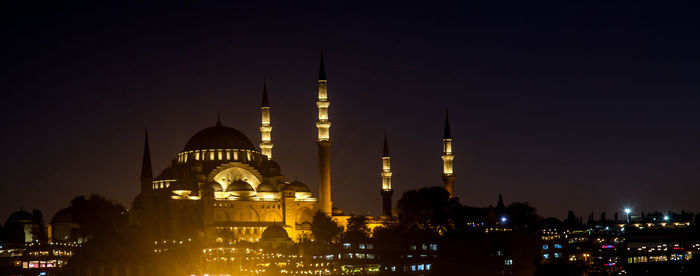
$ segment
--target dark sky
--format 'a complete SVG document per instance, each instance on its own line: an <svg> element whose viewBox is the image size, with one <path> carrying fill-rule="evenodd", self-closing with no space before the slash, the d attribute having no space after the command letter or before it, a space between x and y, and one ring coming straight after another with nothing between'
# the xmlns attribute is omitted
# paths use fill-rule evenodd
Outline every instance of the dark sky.
<svg viewBox="0 0 700 276"><path fill-rule="evenodd" d="M324 50L331 97L333 201L348 213L380 213L380 161L383 131L388 128L396 201L405 190L441 184L441 139L445 108L450 110L455 153L456 193L464 204L480 206L494 205L500 192L506 201L530 202L545 216L564 217L570 208L584 217L589 211L612 213L630 205L635 211L668 210L700 211L700 68L700 8L697 1L614 2L560 1L545 3L490 1L479 3L398 2L378 4L373 1L295 1L295 5L201 4L186 6L143 4L97 5L43 4L39 2L4 1L0 10L2 20L1 135L0 219L21 207L42 209L47 219L76 196L97 193L129 206L137 193L144 127L149 129L154 170L160 173L198 130L214 125L219 110L224 124L242 130L256 145L259 140L259 108L263 78L267 78L272 108L274 155L288 179L298 179L317 191L315 103L319 51Z"/></svg>

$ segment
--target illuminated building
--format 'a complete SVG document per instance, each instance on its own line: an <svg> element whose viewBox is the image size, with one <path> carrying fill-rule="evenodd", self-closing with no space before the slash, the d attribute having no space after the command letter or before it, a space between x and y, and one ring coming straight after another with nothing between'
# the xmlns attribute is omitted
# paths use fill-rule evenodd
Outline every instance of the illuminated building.
<svg viewBox="0 0 700 276"><path fill-rule="evenodd" d="M178 241L203 238L204 244L226 244L240 240L257 241L266 228L274 224L280 224L295 240L309 231L314 208L317 202L306 185L298 181L290 182L281 174L280 166L270 158L272 154L270 107L265 85L263 95L261 128L261 150L256 149L247 137L238 130L225 126L218 120L214 126L200 131L190 138L183 149L165 170L156 177L152 177L148 135L145 139L141 178L141 192L134 200L130 216L133 223L142 225L154 241Z"/></svg>

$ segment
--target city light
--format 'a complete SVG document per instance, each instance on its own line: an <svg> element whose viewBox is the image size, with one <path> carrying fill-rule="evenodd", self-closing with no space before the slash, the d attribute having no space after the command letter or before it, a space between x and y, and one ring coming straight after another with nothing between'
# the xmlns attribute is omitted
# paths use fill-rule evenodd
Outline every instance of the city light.
<svg viewBox="0 0 700 276"><path fill-rule="evenodd" d="M668 221L669 220L669 216L667 215L666 214L663 218L664 221Z"/></svg>
<svg viewBox="0 0 700 276"><path fill-rule="evenodd" d="M624 210L625 214L629 215L632 211L630 208L625 208Z"/></svg>
<svg viewBox="0 0 700 276"><path fill-rule="evenodd" d="M504 216L502 217L500 218L502 219L500 219L502 223L506 223L507 222L507 218Z"/></svg>

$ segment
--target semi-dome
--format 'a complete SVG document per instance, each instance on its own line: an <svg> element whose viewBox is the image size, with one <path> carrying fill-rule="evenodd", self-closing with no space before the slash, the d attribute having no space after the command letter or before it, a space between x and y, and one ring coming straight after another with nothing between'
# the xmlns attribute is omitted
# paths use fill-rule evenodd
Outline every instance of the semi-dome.
<svg viewBox="0 0 700 276"><path fill-rule="evenodd" d="M284 228L279 225L275 224L272 225L267 227L262 233L261 241L265 241L286 240L290 239L287 232Z"/></svg>
<svg viewBox="0 0 700 276"><path fill-rule="evenodd" d="M223 188L220 183L216 182L214 182L211 184L211 188L216 192L220 192L223 191Z"/></svg>
<svg viewBox="0 0 700 276"><path fill-rule="evenodd" d="M254 196L256 193L252 185L242 180L238 180L234 181L228 186L226 191L231 193L236 196Z"/></svg>
<svg viewBox="0 0 700 276"><path fill-rule="evenodd" d="M257 188L257 192L259 193L264 192L277 192L273 185L266 183L262 183L264 184L260 184Z"/></svg>
<svg viewBox="0 0 700 276"><path fill-rule="evenodd" d="M235 149L256 150L251 141L241 132L233 128L223 126L220 122L217 122L216 126L207 128L198 132L189 139L183 151L215 149Z"/></svg>

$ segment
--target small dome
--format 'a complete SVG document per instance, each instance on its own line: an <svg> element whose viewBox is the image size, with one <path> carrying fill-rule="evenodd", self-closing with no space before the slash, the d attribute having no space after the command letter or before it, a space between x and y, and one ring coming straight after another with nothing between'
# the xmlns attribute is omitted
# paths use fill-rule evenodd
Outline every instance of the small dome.
<svg viewBox="0 0 700 276"><path fill-rule="evenodd" d="M28 212L23 210L19 210L8 217L7 222L11 222L28 223L33 221L33 216L32 214Z"/></svg>
<svg viewBox="0 0 700 276"><path fill-rule="evenodd" d="M275 224L273 224L265 229L262 234L261 240L264 241L272 241L281 239L286 240L290 240L290 239L287 232L282 226Z"/></svg>
<svg viewBox="0 0 700 276"><path fill-rule="evenodd" d="M63 208L54 215L51 221L51 224L62 223L74 223L73 218L72 211L68 208Z"/></svg>
<svg viewBox="0 0 700 276"><path fill-rule="evenodd" d="M257 192L259 193L264 192L273 192L271 193L277 192L273 185L266 183L262 183L264 184L260 184L257 188Z"/></svg>
<svg viewBox="0 0 700 276"><path fill-rule="evenodd" d="M171 166L166 168L154 179L155 181L162 180L173 180L177 179L177 172L175 168Z"/></svg>
<svg viewBox="0 0 700 276"><path fill-rule="evenodd" d="M279 164L273 160L265 159L262 163L262 174L266 177L273 177L281 175L281 172Z"/></svg>
<svg viewBox="0 0 700 276"><path fill-rule="evenodd" d="M222 126L219 122L215 127L210 127L200 131L190 138L183 150L184 151L218 149L239 149L256 150L250 140L241 132L233 128Z"/></svg>
<svg viewBox="0 0 700 276"><path fill-rule="evenodd" d="M291 183L286 187L289 189L291 189L295 191L296 192L309 192L310 194L310 189L303 183L295 180L295 181Z"/></svg>
<svg viewBox="0 0 700 276"><path fill-rule="evenodd" d="M304 198L308 198L312 196L312 194L309 188L304 184L300 182L296 181L294 181L287 186L287 189L290 189L295 191L295 197L300 199Z"/></svg>

